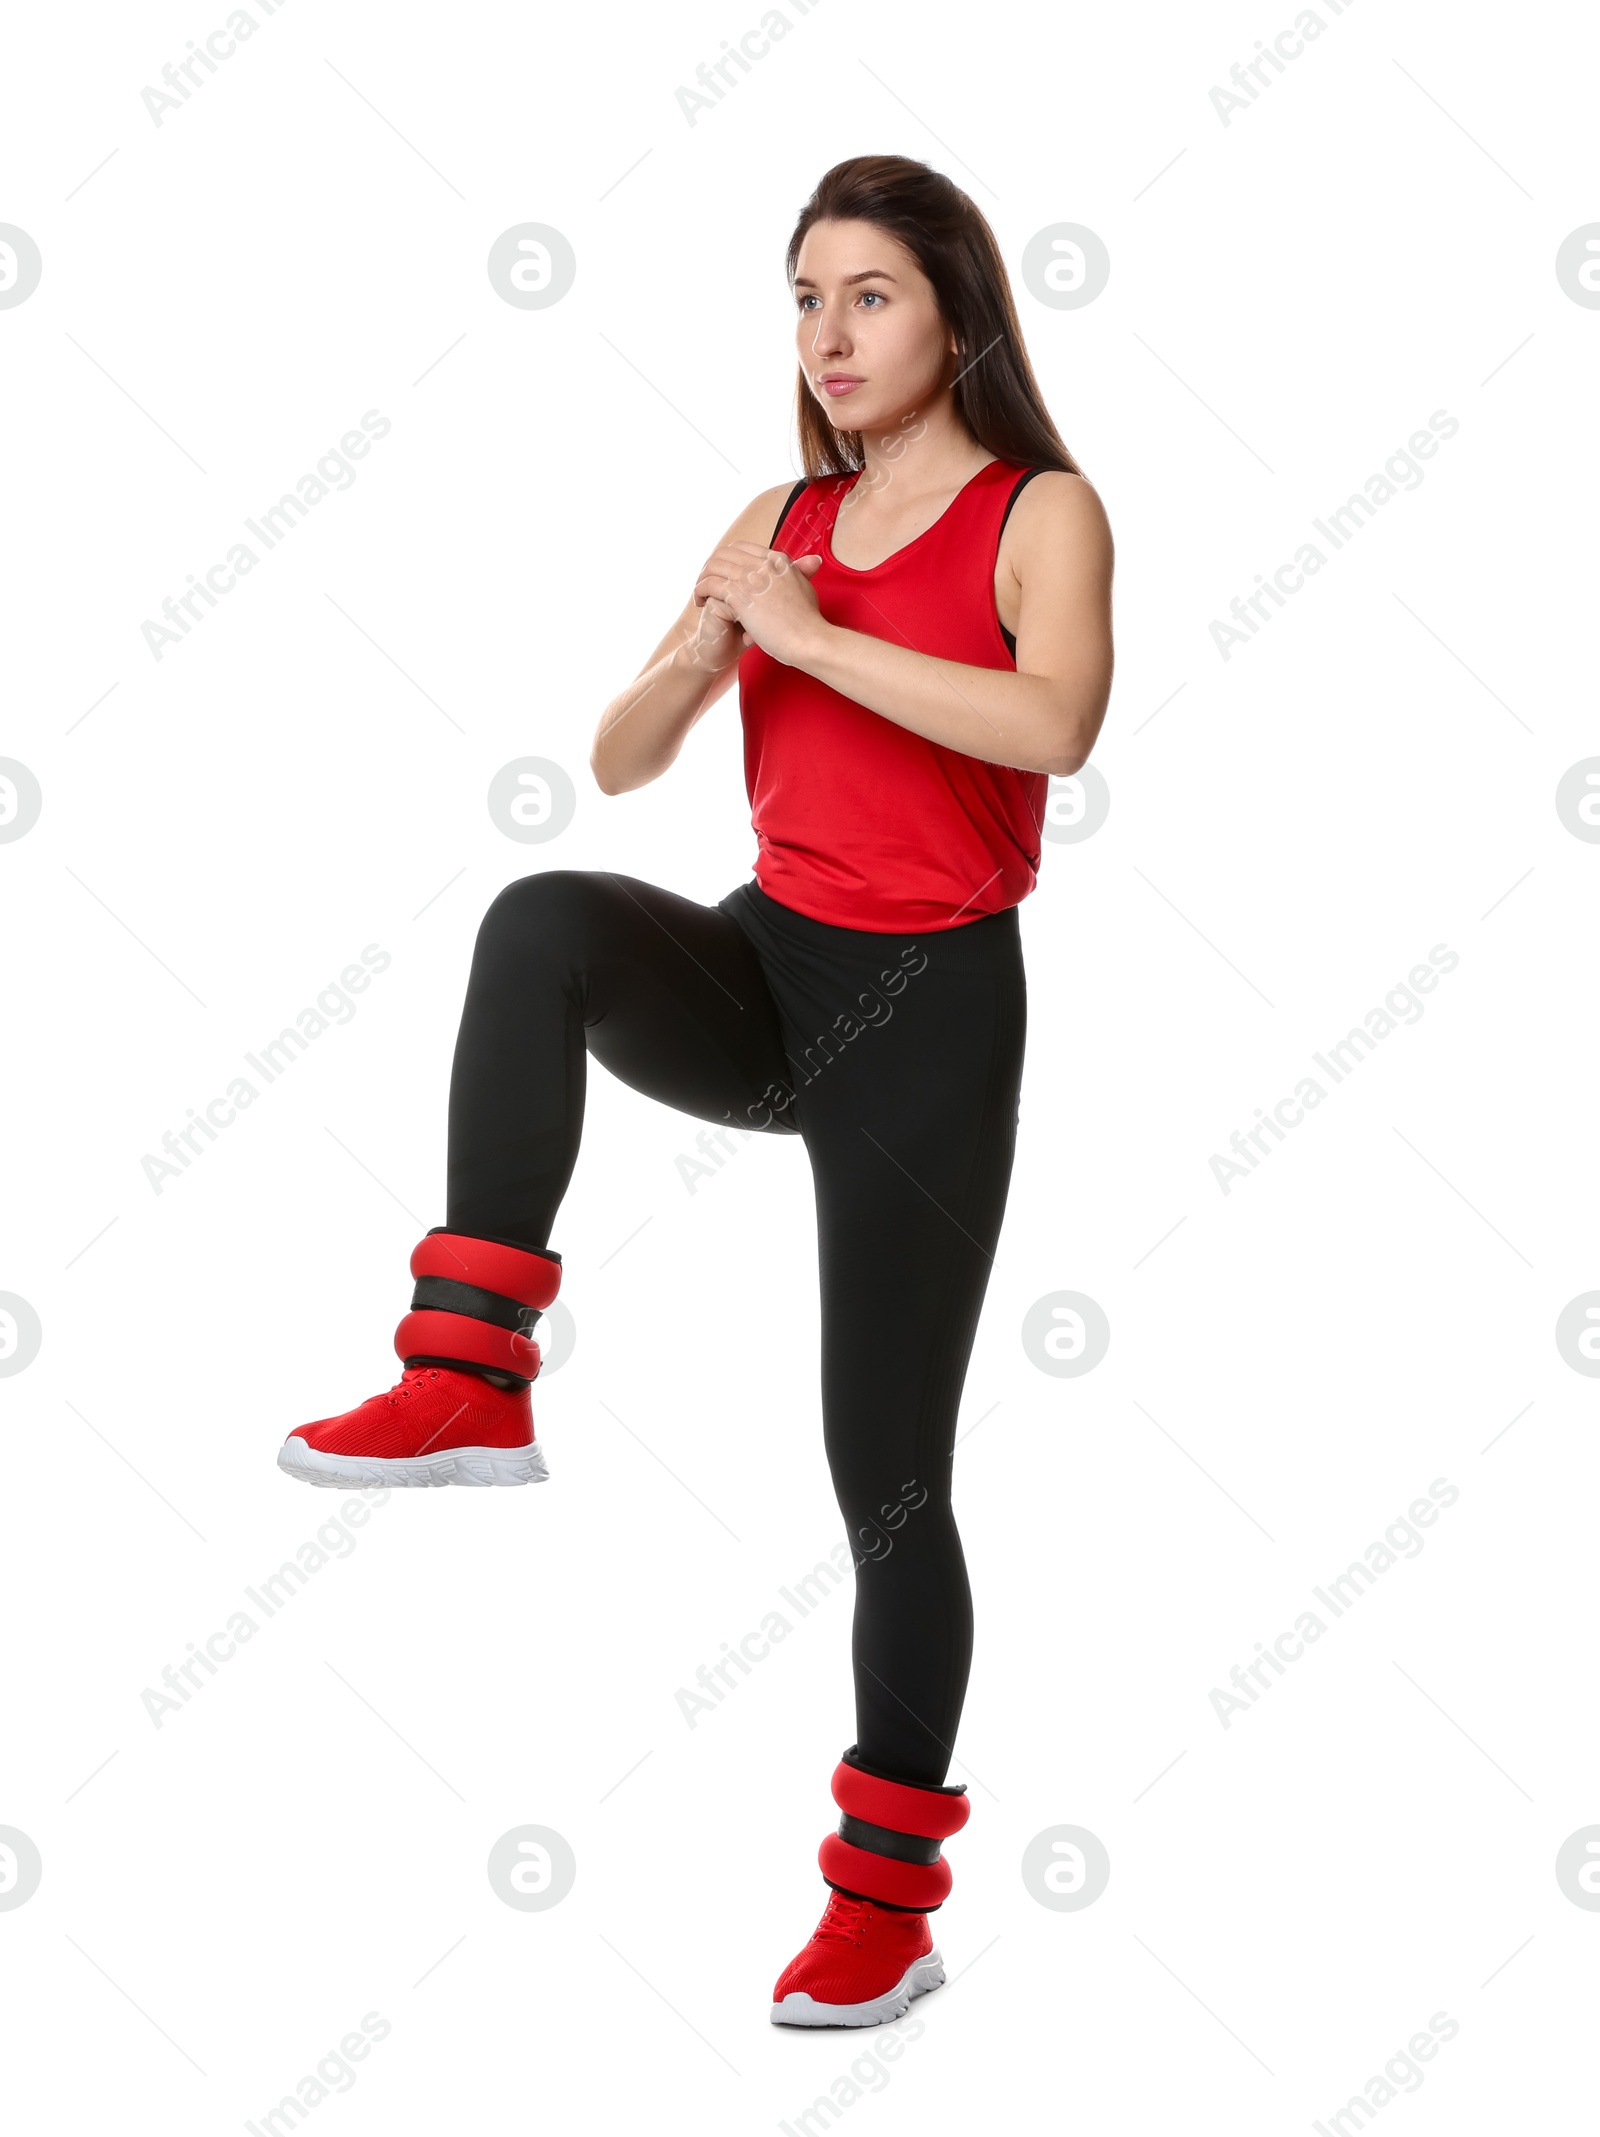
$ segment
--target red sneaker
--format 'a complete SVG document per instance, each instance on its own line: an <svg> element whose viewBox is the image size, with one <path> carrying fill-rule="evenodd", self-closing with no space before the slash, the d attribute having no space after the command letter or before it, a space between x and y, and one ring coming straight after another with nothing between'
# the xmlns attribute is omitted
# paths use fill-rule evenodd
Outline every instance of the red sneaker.
<svg viewBox="0 0 1600 2137"><path fill-rule="evenodd" d="M529 1387L505 1391L474 1373L436 1366L409 1367L395 1386L342 1415L298 1428L279 1450L278 1465L291 1476L318 1486L347 1489L368 1486L519 1485L548 1479L544 1455L534 1437Z"/></svg>
<svg viewBox="0 0 1600 2137"><path fill-rule="evenodd" d="M817 2027L855 2027L881 2024L903 2016L914 1998L940 1986L946 1978L926 1914L897 1911L833 1890L822 1919L808 1943L777 1979L771 2013L771 2023Z"/></svg>

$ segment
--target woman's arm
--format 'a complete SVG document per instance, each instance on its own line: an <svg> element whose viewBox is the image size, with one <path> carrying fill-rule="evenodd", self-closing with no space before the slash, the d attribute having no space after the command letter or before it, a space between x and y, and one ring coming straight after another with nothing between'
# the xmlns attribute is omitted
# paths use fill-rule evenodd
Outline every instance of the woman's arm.
<svg viewBox="0 0 1600 2137"><path fill-rule="evenodd" d="M830 625L821 616L807 579L800 572L778 570L725 545L714 554L695 591L722 615L734 619L771 657L801 669L862 705L931 740L985 761L1062 776L1078 771L1090 754L1106 712L1112 676L1111 590L1114 545L1099 496L1082 477L1050 470L1031 480L1018 499L1006 529L1003 551L1018 593L1016 672L936 658L883 638Z"/></svg>
<svg viewBox="0 0 1600 2137"><path fill-rule="evenodd" d="M679 616L657 646L634 681L605 707L595 734L589 762L598 786L609 795L632 790L659 777L674 761L690 728L730 687L746 641L740 630L691 596ZM737 541L765 548L791 485L785 483L756 496L725 535L719 549Z"/></svg>

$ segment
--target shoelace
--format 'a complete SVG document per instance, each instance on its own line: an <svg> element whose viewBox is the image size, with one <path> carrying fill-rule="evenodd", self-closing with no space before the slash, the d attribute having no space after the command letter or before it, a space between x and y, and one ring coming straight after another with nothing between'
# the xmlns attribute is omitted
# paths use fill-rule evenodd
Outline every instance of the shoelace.
<svg viewBox="0 0 1600 2137"><path fill-rule="evenodd" d="M864 1934L868 1917L867 1903L834 1891L812 1941L833 1940L857 1943Z"/></svg>
<svg viewBox="0 0 1600 2137"><path fill-rule="evenodd" d="M407 1397L418 1382L424 1379L437 1377L437 1369L422 1367L406 1368L401 1378L388 1393L387 1400L392 1405Z"/></svg>

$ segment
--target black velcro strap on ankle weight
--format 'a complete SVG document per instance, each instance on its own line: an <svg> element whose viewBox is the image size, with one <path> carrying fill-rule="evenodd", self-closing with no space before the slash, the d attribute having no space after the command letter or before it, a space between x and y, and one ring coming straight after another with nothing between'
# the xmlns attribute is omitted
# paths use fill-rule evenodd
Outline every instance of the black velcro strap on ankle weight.
<svg viewBox="0 0 1600 2137"><path fill-rule="evenodd" d="M529 1307L497 1293L451 1279L426 1276L417 1278L411 1304L413 1310L432 1310L458 1314L526 1335L531 1333L540 1315L540 1309Z"/></svg>
<svg viewBox="0 0 1600 2137"><path fill-rule="evenodd" d="M870 1823L846 1813L841 1816L838 1831L839 1837L854 1847L901 1862L927 1866L940 1861L940 1841L903 1833Z"/></svg>

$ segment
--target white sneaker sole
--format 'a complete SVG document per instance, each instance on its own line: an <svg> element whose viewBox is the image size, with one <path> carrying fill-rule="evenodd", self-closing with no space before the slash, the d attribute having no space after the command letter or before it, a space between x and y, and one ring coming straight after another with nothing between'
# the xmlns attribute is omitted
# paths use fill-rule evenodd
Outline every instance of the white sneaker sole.
<svg viewBox="0 0 1600 2137"><path fill-rule="evenodd" d="M313 1485L333 1489L372 1487L416 1487L522 1485L548 1480L548 1472L542 1448L536 1441L525 1447L500 1449L479 1447L460 1448L405 1458L384 1458L334 1455L315 1450L297 1436L290 1436L278 1453L278 1466L290 1476Z"/></svg>
<svg viewBox="0 0 1600 2137"><path fill-rule="evenodd" d="M862 2027L891 2022L905 2015L913 1999L942 1985L946 1978L940 1955L936 1948L913 1964L896 1987L877 1998L854 2004L833 2004L815 2001L805 1992L792 1992L771 2006L771 2023L813 2027Z"/></svg>

